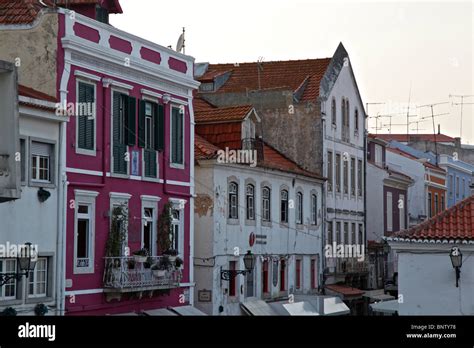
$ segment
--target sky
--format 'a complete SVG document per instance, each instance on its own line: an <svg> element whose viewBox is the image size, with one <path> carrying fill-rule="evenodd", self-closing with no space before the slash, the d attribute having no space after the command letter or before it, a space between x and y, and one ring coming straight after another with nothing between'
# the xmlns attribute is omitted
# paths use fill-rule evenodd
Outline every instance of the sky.
<svg viewBox="0 0 474 348"><path fill-rule="evenodd" d="M407 105L410 100L410 133L432 133L431 107L418 107L429 104L446 103L433 106L436 130L439 123L442 133L455 137L461 135L461 117L460 95L471 96L464 98L462 129L463 143L474 144L474 6L472 1L455 2L451 1L381 1L255 0L226 1L220 0L176 0L165 2L154 0L120 0L124 14L111 16L111 25L161 45L175 47L182 28L186 27L186 54L193 56L197 62L225 63L303 59L331 57L341 41L349 54L363 102L385 104L370 104L368 108L370 132L389 133L390 124L392 133L406 133ZM392 117L377 117L391 114Z"/></svg>

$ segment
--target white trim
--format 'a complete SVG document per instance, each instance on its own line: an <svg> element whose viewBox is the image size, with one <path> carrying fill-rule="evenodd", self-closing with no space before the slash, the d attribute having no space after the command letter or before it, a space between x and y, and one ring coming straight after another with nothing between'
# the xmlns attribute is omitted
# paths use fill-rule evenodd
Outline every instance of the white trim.
<svg viewBox="0 0 474 348"><path fill-rule="evenodd" d="M141 89L140 91L143 96L156 98L161 99L163 95L159 93L154 92L146 89Z"/></svg>
<svg viewBox="0 0 474 348"><path fill-rule="evenodd" d="M74 75L75 76L79 76L79 77L87 79L93 81L101 81L102 78L99 76L84 72L80 70L75 70Z"/></svg>
<svg viewBox="0 0 474 348"><path fill-rule="evenodd" d="M191 187L192 184L189 182L184 182L169 180L167 180L166 183L170 185L181 186L187 187Z"/></svg>
<svg viewBox="0 0 474 348"><path fill-rule="evenodd" d="M20 103L19 108L20 118L24 118L27 117L35 119L36 118L42 118L49 121L54 121L60 123L69 121L69 116L57 116L54 111L39 109L33 106L29 105L24 105ZM54 104L59 107L60 103ZM35 102L35 105L39 104ZM20 97L21 102L22 97ZM30 99L33 100L35 99Z"/></svg>
<svg viewBox="0 0 474 348"><path fill-rule="evenodd" d="M109 195L110 199L115 200L131 200L129 199L133 196L131 194L125 193L110 192Z"/></svg>
<svg viewBox="0 0 474 348"><path fill-rule="evenodd" d="M103 174L103 172L97 171L88 170L76 168L72 168L68 167L66 168L66 172L80 174L95 176L102 176Z"/></svg>
<svg viewBox="0 0 474 348"><path fill-rule="evenodd" d="M150 255L156 255L157 253L156 247L157 243L157 238L156 233L154 233L157 226L158 220L158 205L159 197L147 196L141 195L141 208L140 231L140 238L141 238L140 242L141 248L144 248L144 244L145 238L144 240L145 224L145 209L151 209L152 211L151 224L152 222L152 229L150 230L151 236L151 242L149 251ZM158 199L146 199L146 197L150 198L151 197Z"/></svg>
<svg viewBox="0 0 474 348"><path fill-rule="evenodd" d="M104 293L104 289L88 289L86 290L82 290L66 291L65 294L67 296L86 295L93 294Z"/></svg>
<svg viewBox="0 0 474 348"><path fill-rule="evenodd" d="M85 197L96 198L99 194L100 193L96 191L80 190L74 190L74 194L77 195Z"/></svg>
<svg viewBox="0 0 474 348"><path fill-rule="evenodd" d="M103 83L106 88L112 86L116 88L121 88L127 90L132 90L134 87L132 85L120 82L114 80L109 78L105 78L104 80L103 78Z"/></svg>
<svg viewBox="0 0 474 348"><path fill-rule="evenodd" d="M27 97L25 96L19 95L19 101L22 102L32 104L49 108L57 109L57 107L59 103L56 103L48 101L38 99L34 98Z"/></svg>
<svg viewBox="0 0 474 348"><path fill-rule="evenodd" d="M141 195L140 197L142 201L159 202L161 199L161 197L157 196L145 195Z"/></svg>
<svg viewBox="0 0 474 348"><path fill-rule="evenodd" d="M183 210L184 208L184 206L187 202L187 200L183 199L173 198L169 198L169 202L171 203L173 209L178 210Z"/></svg>
<svg viewBox="0 0 474 348"><path fill-rule="evenodd" d="M172 97L171 97L170 101L173 103L181 105L183 105L187 106L188 104L188 102L187 101L183 101L183 100Z"/></svg>

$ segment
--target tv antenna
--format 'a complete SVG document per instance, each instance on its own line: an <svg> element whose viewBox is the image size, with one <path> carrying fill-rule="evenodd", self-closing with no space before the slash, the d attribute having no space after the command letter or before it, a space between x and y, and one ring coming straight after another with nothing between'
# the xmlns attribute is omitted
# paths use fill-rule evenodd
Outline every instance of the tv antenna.
<svg viewBox="0 0 474 348"><path fill-rule="evenodd" d="M182 33L179 38L177 42L176 49L177 52L179 52L183 51L183 54L185 54L185 27L183 27L182 30L183 30Z"/></svg>
<svg viewBox="0 0 474 348"><path fill-rule="evenodd" d="M466 103L464 102L464 98L467 98L474 97L474 95L449 95L450 98L460 98L462 102L458 103L452 103L452 105L461 105L460 122L460 137L462 140L462 132L463 124L462 126L463 114L463 105L470 105L474 104L474 103Z"/></svg>
<svg viewBox="0 0 474 348"><path fill-rule="evenodd" d="M257 65L258 83L258 88L260 91L261 87L261 81L260 72L263 71L263 63L264 57L262 56L260 56L257 61Z"/></svg>

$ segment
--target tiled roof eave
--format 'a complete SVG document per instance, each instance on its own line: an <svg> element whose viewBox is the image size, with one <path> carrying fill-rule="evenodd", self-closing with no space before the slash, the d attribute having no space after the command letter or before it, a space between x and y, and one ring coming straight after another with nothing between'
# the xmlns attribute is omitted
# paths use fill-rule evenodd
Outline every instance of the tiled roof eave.
<svg viewBox="0 0 474 348"><path fill-rule="evenodd" d="M401 237L388 237L384 236L382 239L393 242L409 243L428 244L457 244L474 245L474 239L470 238L461 239L459 238L454 239L444 238L416 238L405 237L407 238Z"/></svg>

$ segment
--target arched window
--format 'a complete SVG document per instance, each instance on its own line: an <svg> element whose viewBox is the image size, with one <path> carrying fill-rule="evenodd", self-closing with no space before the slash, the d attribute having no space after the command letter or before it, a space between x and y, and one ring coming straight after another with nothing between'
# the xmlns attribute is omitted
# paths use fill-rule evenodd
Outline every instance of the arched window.
<svg viewBox="0 0 474 348"><path fill-rule="evenodd" d="M234 219L238 219L238 184L234 182L230 182L229 185L229 218Z"/></svg>
<svg viewBox="0 0 474 348"><path fill-rule="evenodd" d="M341 103L341 122L342 128L344 128L345 122L345 100L346 99L342 98Z"/></svg>
<svg viewBox="0 0 474 348"><path fill-rule="evenodd" d="M303 194L300 192L298 192L297 195L297 200L296 205L297 203L296 210L296 223L298 224L302 224L303 222Z"/></svg>
<svg viewBox="0 0 474 348"><path fill-rule="evenodd" d="M311 197L311 221L312 225L317 225L317 213L318 209L317 200L317 196L316 194L312 194Z"/></svg>
<svg viewBox="0 0 474 348"><path fill-rule="evenodd" d="M249 220L254 220L255 218L255 192L254 187L252 184L248 184L246 188L246 219Z"/></svg>
<svg viewBox="0 0 474 348"><path fill-rule="evenodd" d="M334 97L332 98L331 107L331 116L332 124L336 125L336 101Z"/></svg>
<svg viewBox="0 0 474 348"><path fill-rule="evenodd" d="M270 188L265 186L262 190L262 220L265 221L270 221L271 217L270 210Z"/></svg>
<svg viewBox="0 0 474 348"><path fill-rule="evenodd" d="M288 191L286 190L282 190L281 193L281 222L284 223L288 223Z"/></svg>

